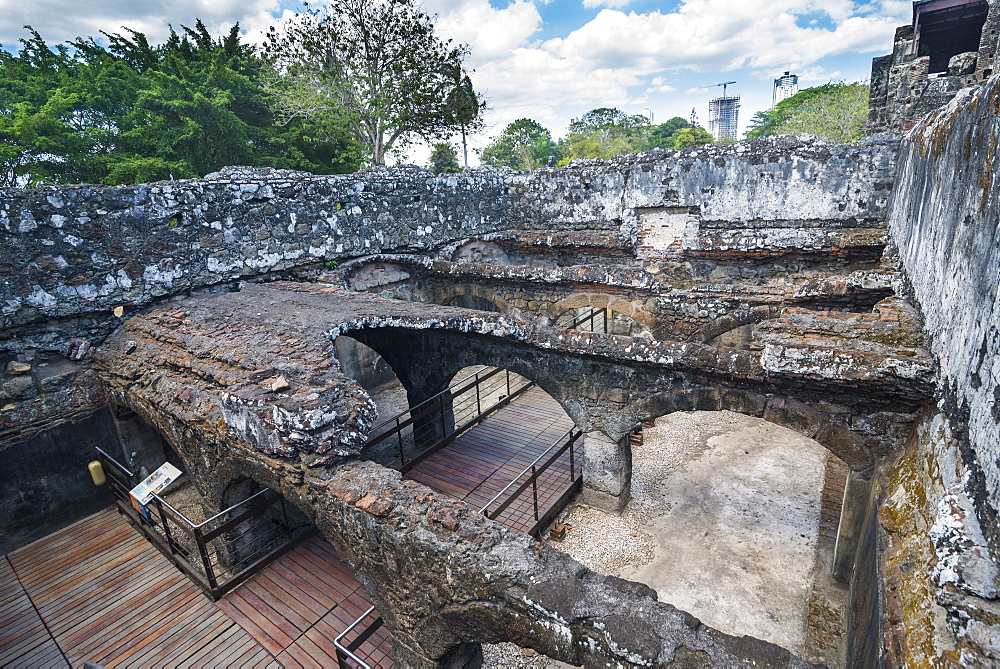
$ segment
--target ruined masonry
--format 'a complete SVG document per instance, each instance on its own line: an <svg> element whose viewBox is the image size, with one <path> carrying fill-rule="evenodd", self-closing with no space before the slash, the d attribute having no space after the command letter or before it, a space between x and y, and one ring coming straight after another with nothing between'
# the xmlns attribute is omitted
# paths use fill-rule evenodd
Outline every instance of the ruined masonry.
<svg viewBox="0 0 1000 669"><path fill-rule="evenodd" d="M645 422L675 411L729 409L792 428L822 444L849 468L832 570L850 588L848 661L849 665L987 665L1000 661L997 586L1000 492L1000 316L997 312L1000 206L994 197L1000 128L1000 80L991 76L980 86L964 89L906 134L879 134L846 146L795 136L623 157L525 173L483 169L441 178L415 168L379 169L341 177L232 167L202 179L116 187L60 186L0 193L0 363L1 542L5 553L106 504L85 473L95 448L154 432L179 454L209 507L222 508L230 483L246 478L277 491L313 521L354 570L385 621L399 666L468 666L484 642L512 641L563 661L588 666L806 666L804 660L764 640L731 637L662 601L647 586L596 573L528 536L509 531L472 508L357 455L375 422L375 407L343 342L370 347L394 371L414 406L471 364L503 367L533 380L559 403L583 435L583 501L614 512L628 503L632 469L628 434ZM601 311L609 332L577 330L578 314Z"/></svg>

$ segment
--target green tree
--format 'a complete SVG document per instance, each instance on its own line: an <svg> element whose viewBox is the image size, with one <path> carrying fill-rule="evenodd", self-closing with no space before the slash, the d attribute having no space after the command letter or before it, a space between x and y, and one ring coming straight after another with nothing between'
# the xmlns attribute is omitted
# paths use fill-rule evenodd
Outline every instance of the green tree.
<svg viewBox="0 0 1000 669"><path fill-rule="evenodd" d="M458 164L457 151L450 143L444 142L433 144L432 152L430 158L430 169L433 174L438 175L449 173L462 172L462 167Z"/></svg>
<svg viewBox="0 0 1000 669"><path fill-rule="evenodd" d="M333 0L322 8L310 8L289 20L280 32L272 27L264 49L282 74L273 81L273 90L277 93L283 118L289 120L303 118L315 123L342 125L366 148L372 165L384 165L387 152L418 138L440 138L470 124L470 109L477 117L482 106L471 86L462 95L472 94L475 104L466 99L456 107L454 91L466 81L462 65L468 49L437 37L431 18L419 10L416 0Z"/></svg>
<svg viewBox="0 0 1000 669"><path fill-rule="evenodd" d="M475 91L469 77L462 74L461 70L456 70L457 81L455 86L448 94L447 103L452 119L452 124L460 129L463 154L463 166L468 169L468 158L467 135L471 132L482 128L482 111L486 107Z"/></svg>
<svg viewBox="0 0 1000 669"><path fill-rule="evenodd" d="M711 144L715 141L712 135L702 127L698 126L693 126L680 129L672 138L671 148L676 149L690 148L707 144Z"/></svg>
<svg viewBox="0 0 1000 669"><path fill-rule="evenodd" d="M621 154L637 152L643 150L649 130L648 119L639 115L628 115L616 108L599 108L590 111L569 125L567 137L562 141L562 165L578 158L606 158Z"/></svg>
<svg viewBox="0 0 1000 669"><path fill-rule="evenodd" d="M644 149L649 150L657 148L666 148L675 149L688 148L714 142L713 137L703 128L692 124L688 121L680 117L674 117L662 124L652 127L648 133Z"/></svg>
<svg viewBox="0 0 1000 669"><path fill-rule="evenodd" d="M810 133L827 140L839 142L855 141L863 137L867 121L869 86L864 83L833 82L820 86L806 89L778 103L774 109L758 112L751 120L751 127L746 135L747 139L786 134Z"/></svg>
<svg viewBox="0 0 1000 669"><path fill-rule="evenodd" d="M547 165L551 158L553 162L559 160L559 146L553 141L550 131L532 119L522 118L510 124L481 151L480 157L483 164L498 167L509 167L516 170L533 169Z"/></svg>
<svg viewBox="0 0 1000 669"><path fill-rule="evenodd" d="M305 121L277 127L268 92L262 86L271 69L250 45L241 44L237 25L219 40L212 37L200 20L193 29L172 30L166 44L152 45L142 33L126 29L124 34L105 34L106 47L89 38L50 48L34 30L17 54L0 51L0 184L11 185L93 182L119 183L201 175L229 164L264 165L304 169L320 173L352 171L359 165L359 153L345 134L320 136Z"/></svg>

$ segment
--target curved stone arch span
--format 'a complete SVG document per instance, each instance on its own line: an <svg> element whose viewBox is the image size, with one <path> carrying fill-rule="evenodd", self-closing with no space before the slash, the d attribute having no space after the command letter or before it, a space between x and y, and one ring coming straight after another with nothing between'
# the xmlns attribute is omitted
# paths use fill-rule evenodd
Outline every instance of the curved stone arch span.
<svg viewBox="0 0 1000 669"><path fill-rule="evenodd" d="M461 308L478 308L461 304L456 304L456 301L461 302L463 298L471 298L484 301L496 307L495 309L477 309L483 311L493 311L501 313L510 313L511 308L507 300L502 297L499 293L484 286L472 283L455 285L442 290L439 294L442 306L455 306Z"/></svg>
<svg viewBox="0 0 1000 669"><path fill-rule="evenodd" d="M506 369L530 380L552 397L581 430L591 429L591 416L578 395L571 391L572 380L566 378L563 369L552 369L532 363L530 350L524 348L524 355L511 354L523 349L495 336L483 334L472 335L441 330L436 331L442 338L419 336L428 330L371 327L344 331L343 335L357 339L377 352L393 369L408 394L412 406L433 396L448 386L462 369L473 366L486 366ZM428 340L438 340L439 344L428 351Z"/></svg>
<svg viewBox="0 0 1000 669"><path fill-rule="evenodd" d="M565 297L554 304L548 309L547 314L548 323L554 326L566 312L588 307L596 309L609 309L631 319L650 332L654 332L658 322L655 317L648 312L641 301L631 301L619 295L593 292L578 292Z"/></svg>
<svg viewBox="0 0 1000 669"><path fill-rule="evenodd" d="M727 410L759 418L790 429L816 441L847 464L854 472L867 472L874 464L874 445L864 437L855 433L840 421L806 403L785 395L771 395L740 389L722 390L711 388L687 388L661 393L636 400L629 406L638 421L648 421L678 411L706 411Z"/></svg>

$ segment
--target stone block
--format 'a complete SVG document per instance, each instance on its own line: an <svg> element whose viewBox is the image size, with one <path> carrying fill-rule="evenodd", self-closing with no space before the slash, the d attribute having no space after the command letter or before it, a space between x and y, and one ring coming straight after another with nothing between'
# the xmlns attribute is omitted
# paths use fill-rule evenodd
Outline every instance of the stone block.
<svg viewBox="0 0 1000 669"><path fill-rule="evenodd" d="M40 383L42 392L54 392L67 386L74 379L76 375L75 371L64 372L64 373L46 377L41 379Z"/></svg>
<svg viewBox="0 0 1000 669"><path fill-rule="evenodd" d="M0 392L0 398L18 400L31 399L39 394L33 380L30 376L18 376L4 383Z"/></svg>
<svg viewBox="0 0 1000 669"><path fill-rule="evenodd" d="M764 394L751 391L739 390L734 390L730 389L722 392L720 402L720 408L752 416L759 417L763 416L768 398Z"/></svg>
<svg viewBox="0 0 1000 669"><path fill-rule="evenodd" d="M857 471L865 470L874 463L873 453L874 445L867 442L847 428L828 421L819 429L814 438L838 457L845 461L852 470Z"/></svg>
<svg viewBox="0 0 1000 669"><path fill-rule="evenodd" d="M29 373L31 370L31 365L27 363L16 361L11 361L7 363L6 371L8 375L15 376Z"/></svg>
<svg viewBox="0 0 1000 669"><path fill-rule="evenodd" d="M626 504L630 494L631 472L632 464L631 449L627 439L616 442L599 432L592 432L584 435L583 474L584 485L583 500L587 504L610 511L620 511Z"/></svg>

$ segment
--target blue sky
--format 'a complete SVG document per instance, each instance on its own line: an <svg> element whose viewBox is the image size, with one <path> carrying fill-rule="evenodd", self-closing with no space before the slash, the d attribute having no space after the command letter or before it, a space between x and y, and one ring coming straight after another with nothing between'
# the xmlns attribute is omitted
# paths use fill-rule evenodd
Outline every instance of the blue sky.
<svg viewBox="0 0 1000 669"><path fill-rule="evenodd" d="M633 115L650 108L657 123L675 116L689 117L692 107L706 126L708 100L722 89L698 87L734 80L728 91L741 97L740 123L744 129L754 112L770 107L772 79L787 70L799 74L802 88L837 80L865 80L869 77L872 57L890 52L894 27L910 22L911 4L908 0L823 0L424 0L425 9L436 16L440 34L469 44L473 83L490 101L486 130L470 142L479 147L517 118L530 117L548 127L556 138L563 135L569 120L597 107L617 107ZM197 17L219 32L238 20L251 40L299 6L298 2L267 0L0 0L0 43L10 49L23 34L22 24L35 26L50 43L128 26L160 40L170 23L191 25ZM427 151L417 148L410 157L415 162L425 162Z"/></svg>

